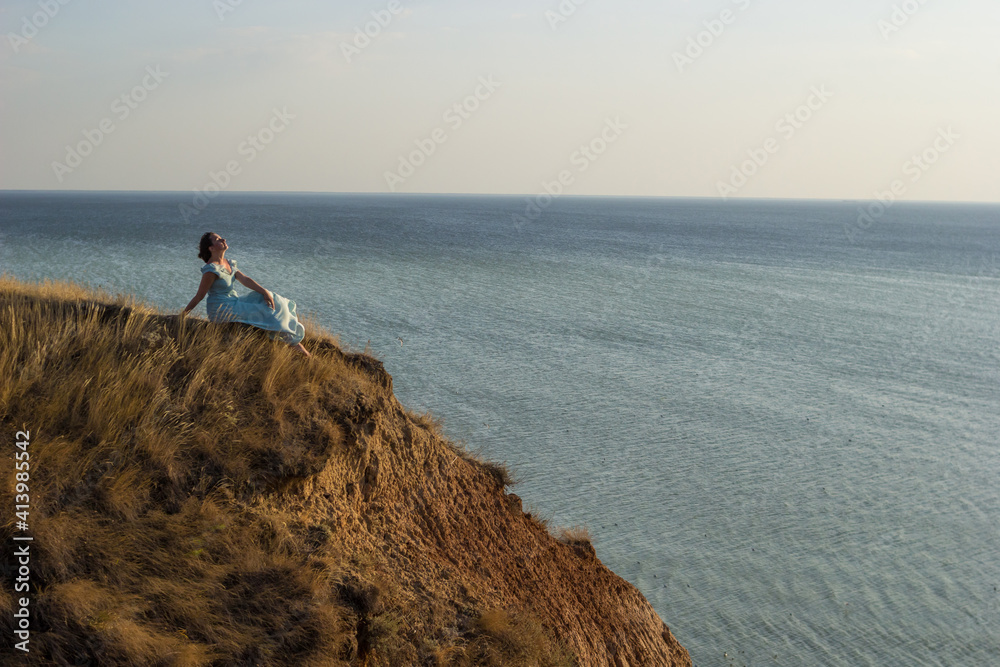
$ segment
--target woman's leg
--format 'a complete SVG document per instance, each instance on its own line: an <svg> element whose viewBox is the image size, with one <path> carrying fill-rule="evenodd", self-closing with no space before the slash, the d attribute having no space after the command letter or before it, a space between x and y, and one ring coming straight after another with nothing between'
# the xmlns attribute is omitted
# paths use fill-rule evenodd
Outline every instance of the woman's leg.
<svg viewBox="0 0 1000 667"><path fill-rule="evenodd" d="M304 347L301 343L297 343L297 344L290 346L294 349L305 355L306 357L310 357L311 355Z"/></svg>

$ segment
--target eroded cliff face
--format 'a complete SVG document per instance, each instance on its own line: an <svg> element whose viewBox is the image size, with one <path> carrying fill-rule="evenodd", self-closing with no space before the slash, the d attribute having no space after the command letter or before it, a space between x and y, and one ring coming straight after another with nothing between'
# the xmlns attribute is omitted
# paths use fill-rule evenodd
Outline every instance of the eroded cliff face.
<svg viewBox="0 0 1000 667"><path fill-rule="evenodd" d="M587 539L558 540L507 491L505 469L476 459L442 437L432 420L403 409L380 362L368 355L345 353L329 337L306 338L313 357L306 360L253 328L182 319L132 304L97 302L80 287L41 288L0 278L0 406L0 437L11 443L15 430L31 430L32 651L23 664L124 664L374 666L387 665L689 666L692 661L639 591L603 566ZM0 585L0 630L12 632L12 571L2 571ZM0 503L14 504L12 488L0 487ZM0 527L0 538L8 542L15 528L11 522Z"/></svg>
<svg viewBox="0 0 1000 667"><path fill-rule="evenodd" d="M392 394L390 377L376 360L357 358L374 380L370 393L358 395L352 423L348 424L347 456L332 457L320 473L297 483L291 495L307 522L336 516L336 539L356 545L377 559L385 570L396 574L416 604L425 606L429 615L440 612L440 602L447 599L458 615L497 608L529 612L570 648L582 665L645 666L690 666L689 655L639 591L603 565L586 539L568 544L553 537L542 523L524 512L519 497L505 492L502 472L459 452L435 432L406 413Z"/></svg>

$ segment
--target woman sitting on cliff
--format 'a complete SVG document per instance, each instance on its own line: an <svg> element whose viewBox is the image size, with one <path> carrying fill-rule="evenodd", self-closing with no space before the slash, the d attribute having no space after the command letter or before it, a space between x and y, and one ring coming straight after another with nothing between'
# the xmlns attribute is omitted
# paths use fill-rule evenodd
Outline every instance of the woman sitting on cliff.
<svg viewBox="0 0 1000 667"><path fill-rule="evenodd" d="M198 257L207 263L201 268L202 278L197 293L183 311L183 316L196 307L204 296L209 295L206 305L209 321L241 322L266 330L271 339L279 338L304 355L311 356L301 343L304 336L304 326L298 322L295 302L265 289L256 282L238 270L236 259L228 260L224 256L229 247L225 239L210 231L201 237ZM245 297L238 296L233 285L234 279L253 291Z"/></svg>

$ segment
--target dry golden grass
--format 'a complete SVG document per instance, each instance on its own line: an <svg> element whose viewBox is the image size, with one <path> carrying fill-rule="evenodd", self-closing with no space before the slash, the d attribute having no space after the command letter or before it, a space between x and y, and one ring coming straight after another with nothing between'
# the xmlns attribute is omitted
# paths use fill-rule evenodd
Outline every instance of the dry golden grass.
<svg viewBox="0 0 1000 667"><path fill-rule="evenodd" d="M392 573L336 540L328 524L307 525L283 505L281 493L290 480L307 479L352 446L348 432L368 396L387 389L370 370L379 363L367 355L343 353L334 336L310 322L304 344L314 355L307 359L254 328L162 313L128 295L112 295L66 282L24 283L3 274L0 278L0 442L11 443L17 430L30 430L30 532L34 537L32 562L32 650L18 664L223 665L456 665L571 664L537 621L496 611L461 631L447 630L448 606L443 600L432 618L419 618ZM12 570L0 577L0 632L12 637ZM0 506L14 506L13 474L5 474L0 489ZM441 423L429 415L410 415L416 425L439 435ZM5 545L16 530L10 511L0 529ZM489 468L502 485L512 481L505 465ZM14 469L11 448L6 447L7 473Z"/></svg>
<svg viewBox="0 0 1000 667"><path fill-rule="evenodd" d="M514 486L518 483L506 462L488 461L484 463L484 467L489 474L493 477L501 488L505 488Z"/></svg>
<svg viewBox="0 0 1000 667"><path fill-rule="evenodd" d="M557 538L562 542L571 546L592 545L592 538L589 530L585 527L573 527L571 528L564 528L558 531Z"/></svg>
<svg viewBox="0 0 1000 667"><path fill-rule="evenodd" d="M552 528L552 519L549 513L541 511L536 507L529 505L526 509L525 517L537 526L548 533Z"/></svg>
<svg viewBox="0 0 1000 667"><path fill-rule="evenodd" d="M498 667L508 665L531 665L541 667L569 667L575 664L573 657L565 651L553 647L553 642L541 624L529 616L513 614L501 609L484 612L475 623L482 634L468 647L465 657L467 661L458 663L464 665L494 665Z"/></svg>

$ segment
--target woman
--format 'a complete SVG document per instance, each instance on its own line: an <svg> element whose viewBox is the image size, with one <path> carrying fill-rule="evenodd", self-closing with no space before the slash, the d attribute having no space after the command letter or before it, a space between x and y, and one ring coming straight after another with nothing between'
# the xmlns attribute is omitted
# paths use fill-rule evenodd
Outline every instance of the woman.
<svg viewBox="0 0 1000 667"><path fill-rule="evenodd" d="M312 356L300 343L304 336L304 326L298 322L295 302L267 290L238 270L236 259L228 260L224 256L229 247L225 239L213 232L202 235L198 257L207 263L201 268L202 279L195 296L182 312L184 316L195 307L207 293L208 297L206 308L210 321L231 321L242 322L266 330L272 339L279 338L304 355ZM254 291L244 297L238 296L233 285L234 280Z"/></svg>

